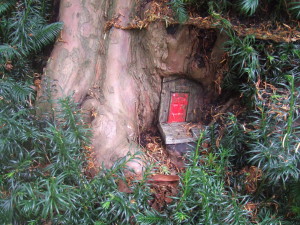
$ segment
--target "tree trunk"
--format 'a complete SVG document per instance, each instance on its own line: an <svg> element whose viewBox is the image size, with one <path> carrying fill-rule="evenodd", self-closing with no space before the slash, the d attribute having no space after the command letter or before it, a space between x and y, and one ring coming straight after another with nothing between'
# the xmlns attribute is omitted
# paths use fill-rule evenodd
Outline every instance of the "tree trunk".
<svg viewBox="0 0 300 225"><path fill-rule="evenodd" d="M163 76L180 75L188 77L203 85L207 101L212 100L216 95L216 75L219 68L223 52L220 47L224 37L213 30L201 30L191 26L177 25L166 28L165 23L161 22L151 23L146 29L138 30L124 30L113 27L109 31L105 29L106 22L117 23L122 26L127 26L134 17L153 6L152 1L142 8L136 0L116 0L112 1L82 0L61 0L60 5L59 20L64 22L64 28L61 36L56 43L43 76L43 84L49 78L57 85L57 91L53 95L59 97L73 94L74 100L79 103L83 110L88 113L85 121L91 125L93 136L92 143L99 165L104 162L105 166L110 166L116 159L125 155L129 151L135 151L139 149L139 133L156 123L159 104L160 100L161 80ZM38 105L42 110L46 110L39 100ZM42 96L44 86L38 95Z"/></svg>

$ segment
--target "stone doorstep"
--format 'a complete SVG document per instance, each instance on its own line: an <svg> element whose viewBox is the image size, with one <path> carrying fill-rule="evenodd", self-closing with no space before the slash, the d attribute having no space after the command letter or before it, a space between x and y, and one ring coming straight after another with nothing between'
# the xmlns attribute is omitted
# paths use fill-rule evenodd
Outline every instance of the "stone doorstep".
<svg viewBox="0 0 300 225"><path fill-rule="evenodd" d="M195 127L191 128L191 131L188 131L185 127L186 124L187 126L187 122L181 122L179 123L159 123L158 127L161 133L163 140L166 145L172 144L189 143L197 141L200 133L200 129Z"/></svg>

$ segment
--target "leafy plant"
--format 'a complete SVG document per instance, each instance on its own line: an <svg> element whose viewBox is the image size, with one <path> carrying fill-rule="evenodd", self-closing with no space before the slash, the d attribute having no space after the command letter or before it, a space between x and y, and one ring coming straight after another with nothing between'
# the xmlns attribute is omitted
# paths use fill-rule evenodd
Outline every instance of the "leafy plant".
<svg viewBox="0 0 300 225"><path fill-rule="evenodd" d="M239 3L240 10L245 14L250 15L250 16L254 14L259 4L259 0L241 0Z"/></svg>
<svg viewBox="0 0 300 225"><path fill-rule="evenodd" d="M213 10L220 14L226 15L232 13L240 17L249 16L262 18L264 16L260 13L269 14L268 20L271 17L277 21L285 21L291 19L299 19L300 15L300 7L299 2L295 1L279 0L274 1L264 0L238 0L240 1L223 0L219 1L215 0L206 1L202 0L175 0L171 2L173 10L180 22L185 22L185 15L181 21L178 16L186 14L186 9L192 9L193 12L198 12L202 16L206 16L208 12Z"/></svg>
<svg viewBox="0 0 300 225"><path fill-rule="evenodd" d="M249 160L262 168L271 183L277 183L281 180L283 185L290 178L299 179L300 170L299 170L297 165L300 159L297 153L297 146L300 140L297 134L299 131L300 126L292 126L296 118L295 116L296 108L299 108L299 103L295 103L296 96L294 95L295 89L292 76L287 76L290 85L284 85L280 94L275 92L274 94L277 98L269 99L270 95L266 99L261 99L262 103L258 103L257 106L260 112L261 118L256 117L256 121L253 124L254 127L258 128L260 132L256 130L250 132L254 141L251 145L252 150L250 151L253 155ZM283 102L278 102L279 98L281 98ZM289 111L284 111L286 106Z"/></svg>
<svg viewBox="0 0 300 225"><path fill-rule="evenodd" d="M237 37L229 27L228 33L229 39L225 46L229 56L229 67L224 80L224 89L228 91L234 91L239 94L248 111L238 116L229 113L222 121L224 134L220 142L223 147L233 147L233 159L239 158L239 160L231 160L236 169L243 165L258 167L262 172L262 177L257 181L258 185L250 201L257 201L260 206L255 220L259 221L263 224L289 222L281 218L292 208L285 205L291 205L285 194L291 183L298 182L300 173L298 166L300 160L298 152L299 146L299 124L297 120L299 116L299 88L294 84L299 81L299 44L285 43L279 44L257 40L253 37L247 36L243 38ZM281 208L281 215L269 216L276 213L271 204ZM243 182L233 186L238 187L243 186ZM236 175L232 177L234 181Z"/></svg>
<svg viewBox="0 0 300 225"><path fill-rule="evenodd" d="M4 0L6 1L2 1L0 7L0 16L4 14L12 8L13 8L13 7L16 3L16 1L10 1Z"/></svg>
<svg viewBox="0 0 300 225"><path fill-rule="evenodd" d="M46 0L39 1L31 0L26 0L22 1L5 1L1 3L0 14L1 19L0 26L0 73L5 75L23 77L28 77L29 75L26 70L21 69L28 64L28 59L31 59L31 54L36 53L53 42L61 30L63 25L61 22L57 22L49 24L47 20L50 16L46 13L50 8L50 1ZM22 73L17 72L18 70Z"/></svg>
<svg viewBox="0 0 300 225"><path fill-rule="evenodd" d="M172 207L176 207L176 212L174 216L175 223L194 224L221 224L225 223L232 224L248 224L247 212L243 210L243 206L242 199L235 198L232 190L226 188L224 177L230 164L229 159L231 156L231 149L222 148L209 149L201 147L204 142L216 141L209 139L211 135L209 133L202 133L197 144L196 151L191 153L191 154L188 158L189 162L185 172L182 175L180 194L177 200ZM201 150L202 154L198 155Z"/></svg>
<svg viewBox="0 0 300 225"><path fill-rule="evenodd" d="M221 17L221 11L234 6L230 1L195 1L175 0L171 2L180 22L184 22L187 18L186 6L196 5L210 8L213 16L228 33L229 40L226 44L229 60L229 69L225 79L224 88L235 92L242 96L247 108L246 112L239 115L228 113L220 124L215 124L202 132L195 151L186 156L187 164L186 169L181 173L178 194L172 197L172 202L159 211L154 210L148 203L152 198L151 187L147 180L154 168L150 165L146 165L142 180L126 180L124 174L130 170L126 165L131 160L142 160L139 154L129 155L120 159L110 168L102 167L93 179L87 175L91 132L82 121L82 115L78 105L73 102L71 97L60 99L51 99L51 91L55 91L49 80L49 92L43 97L51 106L51 112L46 117L38 118L33 106L35 95L26 78L36 70L32 67L34 55L54 40L61 28L61 23L47 24L49 1L26 0L22 1L3 1L0 7L0 72L2 76L0 84L0 222L4 224L41 224L45 223L62 224L252 224L284 224L289 220L299 222L299 141L299 89L296 84L299 80L300 46L292 43L280 44L258 41L253 36L237 37L231 29L231 24ZM242 177L236 170L246 165L256 167L261 173L261 178L256 181L258 186L245 196L242 189L232 185L232 180L237 180ZM259 10L258 1L242 0L239 5L247 15L254 15L255 10ZM298 4L292 2L290 10L298 18ZM120 182L129 183L127 192L119 192ZM218 13L212 11L218 4L230 6L218 8ZM248 173L236 183L242 186ZM253 201L256 208L248 208ZM285 218L291 214L294 218Z"/></svg>
<svg viewBox="0 0 300 225"><path fill-rule="evenodd" d="M294 1L290 3L289 11L291 12L296 19L300 19L300 3L298 1Z"/></svg>
<svg viewBox="0 0 300 225"><path fill-rule="evenodd" d="M171 6L179 22L181 23L185 22L188 18L188 16L187 12L185 8L185 2L184 4L183 0L172 0L170 3Z"/></svg>

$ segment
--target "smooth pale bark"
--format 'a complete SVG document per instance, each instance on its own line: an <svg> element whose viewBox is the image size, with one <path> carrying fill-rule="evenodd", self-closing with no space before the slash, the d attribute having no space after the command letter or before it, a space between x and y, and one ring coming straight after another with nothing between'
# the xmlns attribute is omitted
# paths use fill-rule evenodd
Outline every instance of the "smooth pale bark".
<svg viewBox="0 0 300 225"><path fill-rule="evenodd" d="M179 26L174 28L175 32L169 34L163 22L152 23L147 29L139 30L123 30L112 27L109 31L104 31L105 23L113 19L125 27L135 15L135 11L138 7L135 0L116 0L112 1L88 0L61 0L60 5L59 20L65 23L60 40L56 43L43 76L43 82L49 79L58 86L57 91L53 93L55 98L68 95L73 95L75 101L79 103L83 110L87 113L86 122L90 124L93 134L92 144L97 158L98 165L104 164L110 166L116 159L125 155L129 151L135 151L139 149L139 133L156 123L161 91L161 78L165 76L180 75L189 77L202 84L208 101L215 95L214 82L216 72L223 53L220 49L221 35L215 35L217 41L211 40L213 44L210 50L206 53L209 61L203 67L199 66L197 52L201 51L200 45L199 32L206 32L189 26ZM47 106L43 106L41 99L38 105L41 110L47 110ZM42 90L38 95L42 98Z"/></svg>

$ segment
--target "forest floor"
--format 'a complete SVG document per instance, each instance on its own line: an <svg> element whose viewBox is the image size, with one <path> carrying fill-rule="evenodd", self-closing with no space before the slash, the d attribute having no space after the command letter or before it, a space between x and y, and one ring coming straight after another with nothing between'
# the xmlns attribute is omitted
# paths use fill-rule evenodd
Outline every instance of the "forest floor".
<svg viewBox="0 0 300 225"><path fill-rule="evenodd" d="M153 199L151 203L150 203L152 207L159 211L161 211L165 206L173 201L169 196L175 196L178 192L179 174L185 171L186 165L185 166L186 161L184 155L181 157L175 156L167 150L166 146L163 142L162 137L156 125L141 133L139 138L140 144L145 154L146 161L155 165L153 169L155 175L152 178L152 187ZM222 97L213 104L208 104L202 112L204 115L204 121L199 125L204 126L209 126L214 122L218 121L219 124L225 124L221 116L225 114L229 111L237 116L245 110L240 104L236 97L227 99ZM234 173L248 173L252 178L256 177L256 170L244 168ZM220 140L224 132L221 126L218 140ZM194 125L188 123L186 126L187 131ZM209 144L206 143L206 147L209 148Z"/></svg>

